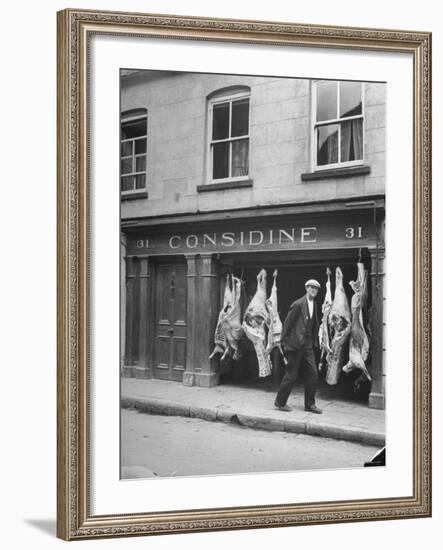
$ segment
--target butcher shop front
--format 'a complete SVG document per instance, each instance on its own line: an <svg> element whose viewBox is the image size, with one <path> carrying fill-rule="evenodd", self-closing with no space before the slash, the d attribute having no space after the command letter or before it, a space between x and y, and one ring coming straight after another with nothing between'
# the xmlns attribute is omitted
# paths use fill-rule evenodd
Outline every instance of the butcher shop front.
<svg viewBox="0 0 443 550"><path fill-rule="evenodd" d="M207 387L222 383L276 385L284 373L284 360L278 340L278 331L268 323L263 329L265 359L244 324L247 307L260 288L265 298L263 307L269 308L274 305L274 312L283 322L291 303L305 293L304 282L313 277L322 284L317 300L320 322L329 280L332 300L341 278L349 307L347 314L350 327L352 315L361 315L363 329L370 347L363 356L366 375L357 361L347 373L342 368L349 360L349 336L341 351L341 364L334 381L328 371L331 367L327 353L323 354L322 383L338 393L350 391L366 400L370 407L384 408L384 328L383 312L384 290L384 196L374 196L361 201L347 200L222 212L187 214L130 220L121 223L125 244L125 290L122 294L124 375L142 378L157 378ZM360 310L352 309L355 290L349 283L358 280L358 264L366 275L364 303Z"/></svg>

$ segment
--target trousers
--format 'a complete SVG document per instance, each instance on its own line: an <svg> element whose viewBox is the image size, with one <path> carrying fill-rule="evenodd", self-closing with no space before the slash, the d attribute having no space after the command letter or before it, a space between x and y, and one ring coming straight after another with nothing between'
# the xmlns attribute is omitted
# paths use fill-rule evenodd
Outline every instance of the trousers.
<svg viewBox="0 0 443 550"><path fill-rule="evenodd" d="M285 406L293 386L299 376L301 370L303 370L305 386L304 404L307 409L315 404L315 395L317 390L318 376L317 367L315 361L315 357L312 345L305 345L302 349L294 351L287 351L286 355L288 362L285 374L281 382L276 398L276 402L281 406Z"/></svg>

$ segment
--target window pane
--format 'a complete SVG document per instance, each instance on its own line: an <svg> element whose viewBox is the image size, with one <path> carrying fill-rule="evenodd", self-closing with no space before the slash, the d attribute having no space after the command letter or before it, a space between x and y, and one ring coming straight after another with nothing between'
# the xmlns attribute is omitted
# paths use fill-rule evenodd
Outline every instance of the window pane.
<svg viewBox="0 0 443 550"><path fill-rule="evenodd" d="M137 154L142 153L140 154L146 153L146 139L139 139L135 141L135 154Z"/></svg>
<svg viewBox="0 0 443 550"><path fill-rule="evenodd" d="M126 191L133 190L134 188L134 176L126 176L121 178L121 191Z"/></svg>
<svg viewBox="0 0 443 550"><path fill-rule="evenodd" d="M222 142L224 143L215 144L213 147L213 179L217 179L229 177L229 152L230 142Z"/></svg>
<svg viewBox="0 0 443 550"><path fill-rule="evenodd" d="M121 173L123 174L127 174L132 172L133 171L132 166L132 157L129 158L121 159Z"/></svg>
<svg viewBox="0 0 443 550"><path fill-rule="evenodd" d="M360 82L340 82L340 117L345 117L358 115L362 115L362 86Z"/></svg>
<svg viewBox="0 0 443 550"><path fill-rule="evenodd" d="M231 173L232 177L237 177L244 176L248 175L249 155L249 139L242 139L244 140L232 141L232 168Z"/></svg>
<svg viewBox="0 0 443 550"><path fill-rule="evenodd" d="M337 82L333 81L331 82L323 81L317 83L317 121L321 121L335 119L337 118Z"/></svg>
<svg viewBox="0 0 443 550"><path fill-rule="evenodd" d="M362 119L357 119L355 120L343 122L341 126L341 162L359 160L363 158L363 129Z"/></svg>
<svg viewBox="0 0 443 550"><path fill-rule="evenodd" d="M132 154L132 146L133 142L131 141L127 142L125 142L121 143L121 156L131 156Z"/></svg>
<svg viewBox="0 0 443 550"><path fill-rule="evenodd" d="M142 107L140 108L136 108L128 110L125 111L121 113L121 117L123 122L129 119L132 119L146 117L147 113L147 109Z"/></svg>
<svg viewBox="0 0 443 550"><path fill-rule="evenodd" d="M240 136L248 134L249 118L249 98L248 98L232 102L232 123L231 136L234 137Z"/></svg>
<svg viewBox="0 0 443 550"><path fill-rule="evenodd" d="M141 189L145 188L145 174L141 175L139 175L135 176L136 180L136 189Z"/></svg>
<svg viewBox="0 0 443 550"><path fill-rule="evenodd" d="M213 120L212 139L215 140L224 139L229 137L229 103L213 105Z"/></svg>
<svg viewBox="0 0 443 550"><path fill-rule="evenodd" d="M141 172L146 171L146 156L144 155L140 156L137 156L136 159L136 172Z"/></svg>
<svg viewBox="0 0 443 550"><path fill-rule="evenodd" d="M128 122L122 122L122 139L124 139L136 137L143 136L147 135L147 118L142 118L144 119L140 119Z"/></svg>
<svg viewBox="0 0 443 550"><path fill-rule="evenodd" d="M317 157L317 165L325 165L339 162L338 161L338 124L333 124L331 125L323 126L318 128Z"/></svg>

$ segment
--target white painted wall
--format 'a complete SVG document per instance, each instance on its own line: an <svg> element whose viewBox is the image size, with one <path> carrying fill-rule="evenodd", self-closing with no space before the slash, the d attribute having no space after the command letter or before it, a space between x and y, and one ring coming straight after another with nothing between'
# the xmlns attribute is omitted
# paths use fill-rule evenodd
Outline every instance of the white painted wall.
<svg viewBox="0 0 443 550"><path fill-rule="evenodd" d="M312 172L311 161L311 101L312 88L309 79L257 77L238 75L174 73L152 79L148 71L124 79L121 91L121 111L145 107L148 112L147 167L147 197L122 201L121 213L123 219L183 212L190 213L238 208L252 208L258 205L277 205L310 201L339 199L344 197L380 194L385 192L385 83L364 83L364 163L370 166L370 174L343 178L327 176L315 181L302 181L302 173ZM241 85L250 87L249 176L253 183L250 187L199 193L197 188L208 183L207 112L207 95L224 87Z"/></svg>

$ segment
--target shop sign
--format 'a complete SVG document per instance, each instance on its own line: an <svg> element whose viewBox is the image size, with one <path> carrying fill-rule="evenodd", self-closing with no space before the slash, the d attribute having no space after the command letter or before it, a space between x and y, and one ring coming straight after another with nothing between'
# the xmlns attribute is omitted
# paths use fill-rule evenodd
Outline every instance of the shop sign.
<svg viewBox="0 0 443 550"><path fill-rule="evenodd" d="M248 229L225 230L184 231L174 230L161 233L157 232L128 237L127 250L128 254L151 254L156 255L167 254L208 253L216 252L220 253L256 251L270 251L338 247L361 247L375 245L375 230L372 223L351 223L326 223L298 226L252 227Z"/></svg>

